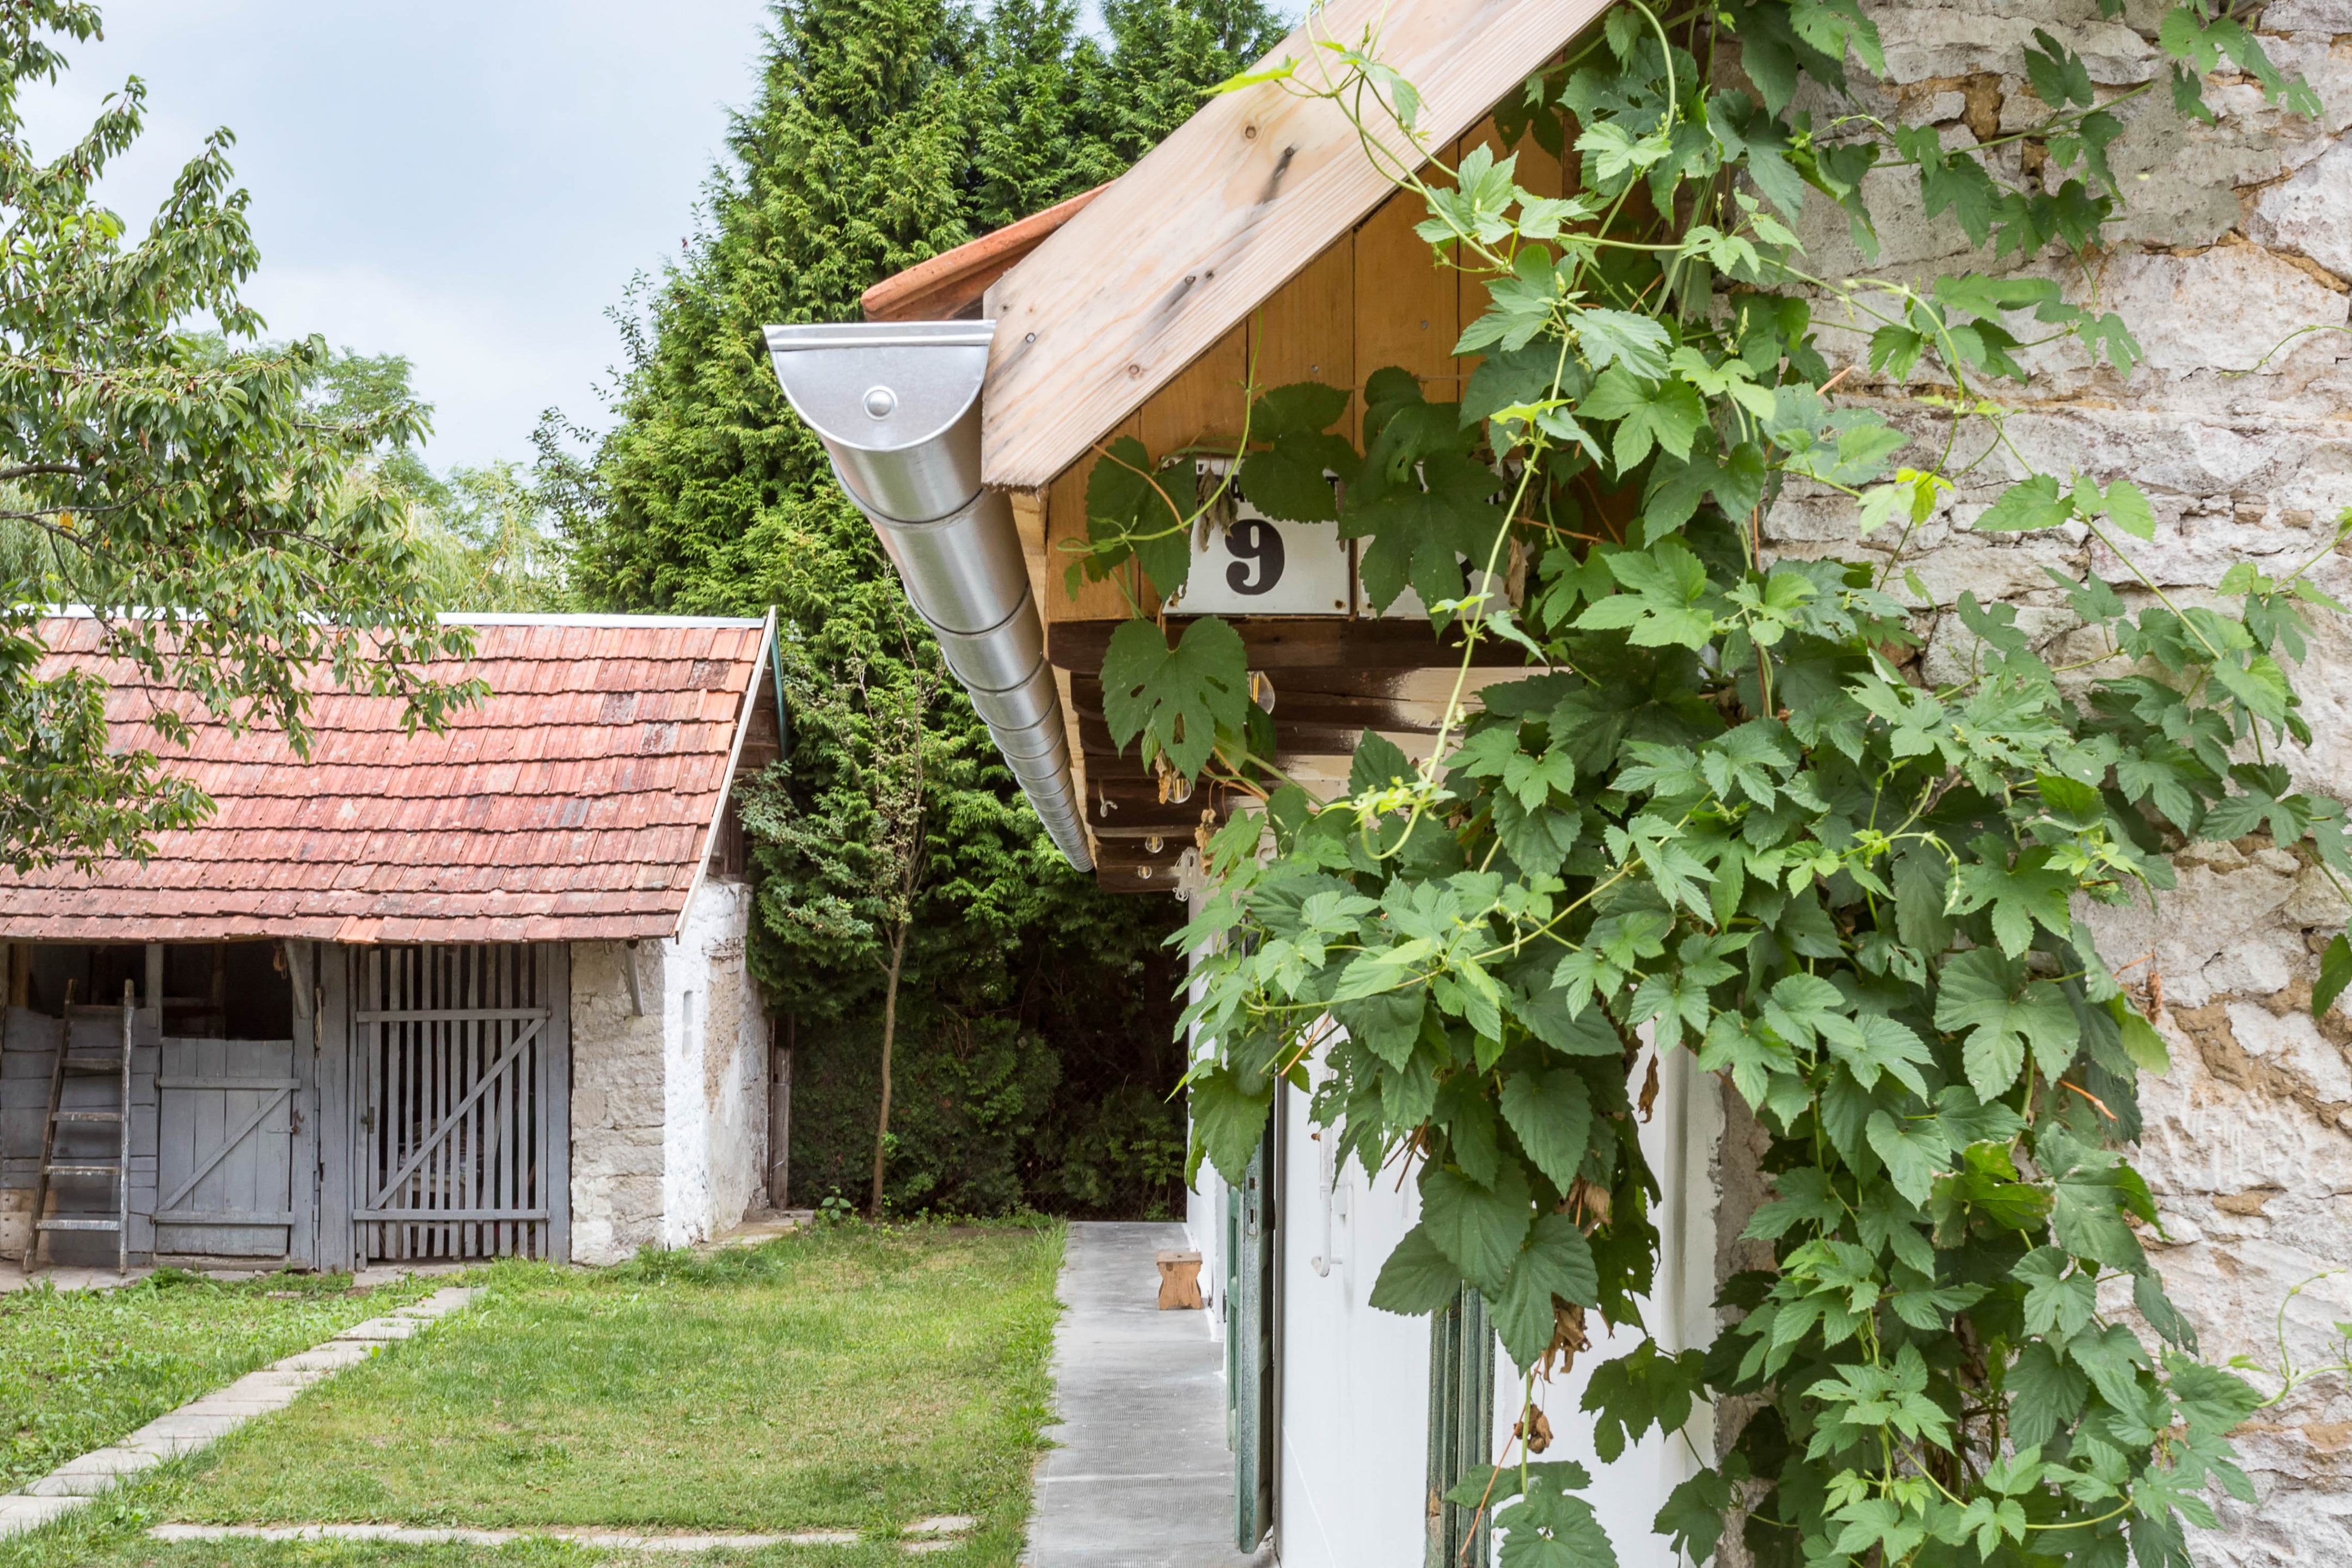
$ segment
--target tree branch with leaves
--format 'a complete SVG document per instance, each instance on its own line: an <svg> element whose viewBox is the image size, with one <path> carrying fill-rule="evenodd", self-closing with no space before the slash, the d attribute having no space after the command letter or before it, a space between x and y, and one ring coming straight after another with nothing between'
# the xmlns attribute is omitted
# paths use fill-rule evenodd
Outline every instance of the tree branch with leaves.
<svg viewBox="0 0 2352 1568"><path fill-rule="evenodd" d="M422 431L422 411L404 401L364 419L321 419L304 401L329 353L317 338L278 348L258 345L261 320L238 295L258 265L243 191L233 187L226 131L214 132L135 243L120 216L94 204L91 187L140 135L145 89L135 79L108 101L79 142L44 163L26 141L21 93L65 69L63 45L99 37L99 9L69 0L28 0L0 14L0 860L16 870L149 853L154 834L200 822L212 807L155 750L185 743L194 721L276 727L307 756L309 707L320 684L399 697L408 724L436 727L481 691L478 683L436 681L424 667L468 649L467 634L439 626L425 591L404 502L374 482L370 458L379 446ZM147 688L148 705L116 716L146 727L152 742L125 745L109 730L105 683L85 671L46 672L41 606L68 601L85 605L104 626L104 649Z"/></svg>

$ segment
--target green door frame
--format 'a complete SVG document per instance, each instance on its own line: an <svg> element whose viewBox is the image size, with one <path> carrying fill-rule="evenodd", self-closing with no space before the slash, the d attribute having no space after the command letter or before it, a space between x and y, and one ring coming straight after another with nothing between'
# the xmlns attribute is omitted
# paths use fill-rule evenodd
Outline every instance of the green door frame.
<svg viewBox="0 0 2352 1568"><path fill-rule="evenodd" d="M1278 1206L1276 1190L1281 1168L1279 1126L1286 1107L1277 1091L1266 1131L1252 1157L1242 1187L1228 1189L1225 1314L1229 1437L1235 1462L1234 1541L1238 1551L1253 1553L1275 1524L1275 1485L1279 1464L1277 1339L1279 1328Z"/></svg>
<svg viewBox="0 0 2352 1568"><path fill-rule="evenodd" d="M1491 1561L1487 1516L1483 1510L1446 1500L1446 1496L1468 1472L1492 1463L1496 1341L1481 1296L1465 1283L1454 1299L1432 1317L1427 1464L1429 1538L1424 1568L1458 1568L1465 1563L1484 1565Z"/></svg>

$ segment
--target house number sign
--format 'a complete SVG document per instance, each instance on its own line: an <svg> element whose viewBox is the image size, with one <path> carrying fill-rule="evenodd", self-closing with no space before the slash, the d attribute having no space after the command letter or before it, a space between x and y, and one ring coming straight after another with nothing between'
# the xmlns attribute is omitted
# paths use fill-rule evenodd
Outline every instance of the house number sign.
<svg viewBox="0 0 2352 1568"><path fill-rule="evenodd" d="M1237 500L1233 521L1222 529L1207 522L1195 527L1188 586L1167 605L1172 613L1281 616L1347 616L1353 585L1352 553L1333 522L1295 522L1266 518L1244 498Z"/></svg>

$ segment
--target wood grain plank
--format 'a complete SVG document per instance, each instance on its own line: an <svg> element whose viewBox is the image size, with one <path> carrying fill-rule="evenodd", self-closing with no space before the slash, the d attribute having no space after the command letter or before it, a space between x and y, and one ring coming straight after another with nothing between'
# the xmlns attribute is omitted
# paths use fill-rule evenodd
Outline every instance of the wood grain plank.
<svg viewBox="0 0 2352 1568"><path fill-rule="evenodd" d="M1086 805L1089 797L1089 778L1086 761L1077 745L1077 720L1073 693L1073 673L1069 670L1055 667L1054 671L1057 692L1057 700L1070 752L1073 786L1080 808L1079 813L1082 826L1089 823ZM1092 836L1090 830L1088 836L1090 852L1092 847Z"/></svg>
<svg viewBox="0 0 2352 1568"><path fill-rule="evenodd" d="M1267 83L1215 98L990 289L982 310L999 322L983 402L983 477L992 487L1042 489L1076 461L1100 432L1139 406L1383 200L1390 189L1338 105ZM1381 58L1414 82L1423 99L1419 125L1434 147L1449 144L1605 7L1605 0L1332 0L1271 57L1321 58L1318 39L1354 39L1377 24Z"/></svg>
<svg viewBox="0 0 2352 1568"><path fill-rule="evenodd" d="M1355 386L1355 272L1353 235L1348 233L1320 253L1261 307L1253 317L1258 379L1262 385L1275 387L1309 380L1348 389Z"/></svg>
<svg viewBox="0 0 2352 1568"><path fill-rule="evenodd" d="M1306 668L1408 671L1449 668L1460 660L1461 633L1451 630L1442 638L1423 620L1406 618L1353 621L1335 617L1243 619L1231 622L1244 642L1250 668L1278 671ZM1055 624L1047 627L1047 658L1058 668L1090 677L1097 676L1117 620L1095 619ZM1526 654L1499 637L1484 637L1471 654L1474 668L1524 668ZM1171 618L1171 639L1181 633L1184 620Z"/></svg>
<svg viewBox="0 0 2352 1568"><path fill-rule="evenodd" d="M1147 402L1139 412L1140 440L1156 459L1187 447L1207 447L1229 457L1241 436L1244 411L1244 388L1249 377L1247 322L1237 325Z"/></svg>
<svg viewBox="0 0 2352 1568"><path fill-rule="evenodd" d="M1459 335L1457 272L1435 260L1432 247L1413 231L1428 214L1421 196L1401 191L1388 200L1356 231L1356 352L1360 380L1390 366L1402 367L1421 380L1424 395L1433 401L1454 401L1458 389L1452 349Z"/></svg>
<svg viewBox="0 0 2352 1568"><path fill-rule="evenodd" d="M1071 597L1066 589L1068 568L1078 557L1062 547L1066 541L1084 542L1087 535L1086 492L1097 454L1089 449L1053 480L1046 493L1045 521L1046 592L1040 601L1044 619L1049 626L1058 620L1125 617L1129 603L1114 579L1088 582L1081 578L1076 597ZM1105 446L1123 436L1141 438L1141 418L1130 416L1102 436Z"/></svg>
<svg viewBox="0 0 2352 1568"><path fill-rule="evenodd" d="M1047 594L1049 557L1046 532L1046 495L1042 491L1013 492L1008 499L1024 556L1033 599L1040 607L1041 617Z"/></svg>

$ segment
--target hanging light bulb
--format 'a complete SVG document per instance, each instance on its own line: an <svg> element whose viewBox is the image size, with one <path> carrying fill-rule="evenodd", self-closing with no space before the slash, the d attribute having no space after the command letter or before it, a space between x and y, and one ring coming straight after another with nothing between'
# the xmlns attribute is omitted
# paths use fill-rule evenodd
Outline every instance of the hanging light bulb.
<svg viewBox="0 0 2352 1568"><path fill-rule="evenodd" d="M1269 676L1263 671L1252 671L1249 676L1249 690L1251 699L1262 710L1270 715L1276 710L1276 690Z"/></svg>
<svg viewBox="0 0 2352 1568"><path fill-rule="evenodd" d="M1147 837L1145 841L1148 853L1156 855L1161 853L1165 847L1163 838L1157 834Z"/></svg>

